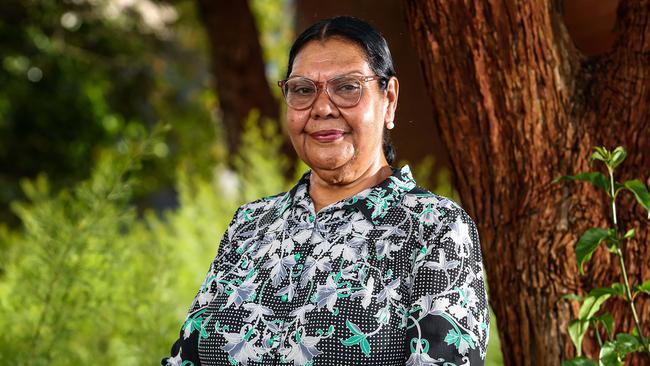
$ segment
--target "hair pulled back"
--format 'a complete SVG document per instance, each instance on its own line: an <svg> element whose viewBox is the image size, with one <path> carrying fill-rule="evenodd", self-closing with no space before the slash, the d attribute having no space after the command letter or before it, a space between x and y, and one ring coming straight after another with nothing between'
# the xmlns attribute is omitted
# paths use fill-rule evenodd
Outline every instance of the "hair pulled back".
<svg viewBox="0 0 650 366"><path fill-rule="evenodd" d="M381 33L365 21L351 16L339 16L322 20L312 25L300 34L294 42L290 51L286 78L290 76L295 58L305 45L313 40L324 41L334 37L338 37L354 43L363 50L370 67L377 76L382 77L378 81L380 90L386 90L389 78L396 75L391 54L386 41ZM389 165L395 164L395 149L391 142L389 130L384 127L383 136L383 149L384 155Z"/></svg>

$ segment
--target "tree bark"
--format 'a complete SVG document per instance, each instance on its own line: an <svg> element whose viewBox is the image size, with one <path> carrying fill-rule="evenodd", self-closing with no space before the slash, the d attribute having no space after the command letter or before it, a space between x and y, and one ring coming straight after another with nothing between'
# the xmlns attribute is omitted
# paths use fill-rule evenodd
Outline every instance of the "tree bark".
<svg viewBox="0 0 650 366"><path fill-rule="evenodd" d="M593 146L625 146L629 157L618 170L618 180L638 178L650 185L650 21L650 0L622 1L618 10L616 39L610 51L596 58L584 55L575 48L564 25L559 1L477 1L405 0L405 13L424 73L436 120L449 154L456 185L463 205L476 221L479 228L490 292L490 303L497 316L505 365L556 365L575 354L567 330L568 322L577 315L578 305L559 299L564 294L585 292L592 288L622 281L616 260L600 248L586 267L587 276L578 275L574 248L577 238L589 227L608 227L609 208L605 195L586 184L550 184L557 176L590 170L587 161ZM650 231L643 211L630 195L623 194L618 205L620 228L636 228L638 236L623 249L632 285L650 277ZM606 308L614 314L615 332L632 331L631 313L622 301L609 301ZM646 297L636 303L645 334L649 336L650 303ZM583 348L590 357L597 358L598 348L590 332ZM632 364L647 364L650 360L636 356Z"/></svg>
<svg viewBox="0 0 650 366"><path fill-rule="evenodd" d="M274 98L266 81L265 66L256 25L247 0L198 0L198 8L206 29L210 46L213 73L229 151L232 157L238 152L240 136L243 130L243 124L252 109L258 109L261 118L269 118L278 122L278 131L282 131L279 113L279 101ZM284 153L295 155L289 145Z"/></svg>

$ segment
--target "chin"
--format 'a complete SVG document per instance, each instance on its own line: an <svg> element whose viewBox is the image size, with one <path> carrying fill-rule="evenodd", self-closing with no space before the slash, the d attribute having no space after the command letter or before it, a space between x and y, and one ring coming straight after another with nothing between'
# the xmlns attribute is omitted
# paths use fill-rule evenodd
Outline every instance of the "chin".
<svg viewBox="0 0 650 366"><path fill-rule="evenodd" d="M315 164L307 163L319 177L330 184L334 184L349 183L351 176L354 176L353 162L357 159L355 155L350 159L342 160L340 156L337 156L330 159L320 160L312 162Z"/></svg>

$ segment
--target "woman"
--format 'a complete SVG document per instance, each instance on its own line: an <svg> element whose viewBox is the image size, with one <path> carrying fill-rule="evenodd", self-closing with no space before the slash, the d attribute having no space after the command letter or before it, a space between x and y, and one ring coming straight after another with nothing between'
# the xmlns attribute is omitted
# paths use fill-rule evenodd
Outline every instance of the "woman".
<svg viewBox="0 0 650 366"><path fill-rule="evenodd" d="M416 365L483 365L489 330L489 318L478 236L473 221L456 203L417 187L408 167L393 168L394 153L388 141L388 130L392 129L399 88L388 47L382 35L363 21L350 17L338 17L318 22L302 33L291 48L286 81L279 81L287 104L288 132L297 154L310 168L290 191L241 205L223 237L215 260L191 307L178 339L164 365Z"/></svg>

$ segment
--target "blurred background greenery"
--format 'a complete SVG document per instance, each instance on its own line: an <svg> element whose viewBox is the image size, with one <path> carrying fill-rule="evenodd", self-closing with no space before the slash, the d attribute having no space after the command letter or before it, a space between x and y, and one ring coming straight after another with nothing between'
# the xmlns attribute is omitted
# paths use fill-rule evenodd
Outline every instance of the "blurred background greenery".
<svg viewBox="0 0 650 366"><path fill-rule="evenodd" d="M176 338L187 309L217 249L218 241L236 208L244 202L288 189L307 166L293 163L282 152L282 135L274 122L253 111L243 123L242 147L235 156L228 154L218 97L212 85L207 36L194 1L112 0L3 0L0 4L0 322L0 364L23 365L118 364L155 364L165 355ZM269 85L283 75L289 47L294 35L290 0L251 0L250 4L259 33ZM435 182L428 187L438 193L457 199L447 172L439 169L432 178L435 159L431 156L410 163L419 182ZM493 316L487 365L501 365L496 325Z"/></svg>

